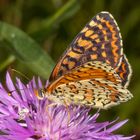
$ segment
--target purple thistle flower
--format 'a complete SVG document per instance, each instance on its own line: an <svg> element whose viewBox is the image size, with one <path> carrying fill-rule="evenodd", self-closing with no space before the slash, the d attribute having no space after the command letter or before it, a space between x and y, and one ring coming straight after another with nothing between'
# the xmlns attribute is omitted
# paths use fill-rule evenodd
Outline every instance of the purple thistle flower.
<svg viewBox="0 0 140 140"><path fill-rule="evenodd" d="M113 134L113 132L119 128L127 122L127 120L125 120L115 124L116 121L110 122L108 121L100 123L95 121L99 116L99 112L95 113L92 117L88 114L90 110L84 107L76 106L70 106L67 108L63 106L59 106L55 105L46 99L40 100L35 96L35 91L42 88L42 84L40 79L38 79L38 83L37 85L34 78L29 84L25 85L17 78L16 84L14 85L8 72L6 78L6 85L9 91L13 91L9 94L5 88L0 84L0 130L1 131L0 140L130 140L135 136L125 137L123 135Z"/></svg>

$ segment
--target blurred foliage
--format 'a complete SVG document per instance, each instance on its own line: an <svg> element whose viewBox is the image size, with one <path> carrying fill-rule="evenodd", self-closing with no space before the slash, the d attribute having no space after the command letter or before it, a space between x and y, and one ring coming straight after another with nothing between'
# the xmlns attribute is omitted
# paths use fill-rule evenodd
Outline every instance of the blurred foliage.
<svg viewBox="0 0 140 140"><path fill-rule="evenodd" d="M137 134L135 140L140 140L140 113L139 109L140 93L140 25L140 1L138 0L87 0L45 0L39 1L31 0L26 1L22 0L0 0L0 20L1 18L0 27L0 80L4 82L5 73L8 68L13 68L25 74L30 78L34 75L39 75L43 77L41 78L47 79L54 65L53 59L55 62L67 47L68 45L76 35L94 15L101 11L108 11L113 14L121 30L122 35L124 43L124 50L132 66L133 70L133 76L129 88L135 97L130 101L113 108L101 112L102 120L112 120L118 116L119 116L121 120L124 119L129 118L130 120L120 131L126 134ZM20 77L21 76L13 72L12 74Z"/></svg>

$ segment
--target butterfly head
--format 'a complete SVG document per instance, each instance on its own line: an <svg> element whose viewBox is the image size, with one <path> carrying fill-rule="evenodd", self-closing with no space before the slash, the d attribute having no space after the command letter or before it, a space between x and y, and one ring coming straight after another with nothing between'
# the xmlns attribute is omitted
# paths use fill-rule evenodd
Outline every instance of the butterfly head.
<svg viewBox="0 0 140 140"><path fill-rule="evenodd" d="M45 98L46 98L52 101L55 99L52 94L49 93L46 88L41 88L43 89L34 89L34 92L38 99L43 100Z"/></svg>

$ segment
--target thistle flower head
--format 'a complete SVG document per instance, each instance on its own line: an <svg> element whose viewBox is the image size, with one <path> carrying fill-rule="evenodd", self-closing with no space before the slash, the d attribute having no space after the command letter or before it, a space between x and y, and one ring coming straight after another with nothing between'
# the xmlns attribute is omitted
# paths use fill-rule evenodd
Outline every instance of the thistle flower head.
<svg viewBox="0 0 140 140"><path fill-rule="evenodd" d="M9 96L9 92L0 84L0 130L2 132L0 136L0 140L58 140L131 140L133 136L127 137L117 134L112 133L119 128L128 121L126 120L116 123L116 121L110 122L109 121L103 122L97 122L96 120L99 116L99 111L92 116L89 115L89 109L84 107L76 106L72 106L72 105L67 108L63 106L54 105L52 102L45 98L41 100L38 99L35 94L35 91L42 88L42 84L39 77L36 84L34 77L26 86L17 78L15 86L13 83L9 74L7 72L6 81L6 85L9 91L12 91Z"/></svg>

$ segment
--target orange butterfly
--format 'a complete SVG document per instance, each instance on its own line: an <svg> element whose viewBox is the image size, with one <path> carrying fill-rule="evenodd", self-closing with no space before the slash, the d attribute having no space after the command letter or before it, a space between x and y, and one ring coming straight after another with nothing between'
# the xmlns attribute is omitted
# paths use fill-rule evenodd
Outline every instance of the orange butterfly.
<svg viewBox="0 0 140 140"><path fill-rule="evenodd" d="M56 103L61 104L68 105L73 104L89 106L96 108L101 108L105 109L112 106L117 105L122 102L125 102L133 97L131 93L127 89L130 79L132 72L131 68L126 57L123 53L122 43L122 39L119 28L116 22L111 14L107 12L102 12L93 17L93 18L76 37L70 45L69 47L64 53L58 62L53 70L49 79L49 83L48 87L46 87L45 91L45 95L50 99Z"/></svg>

